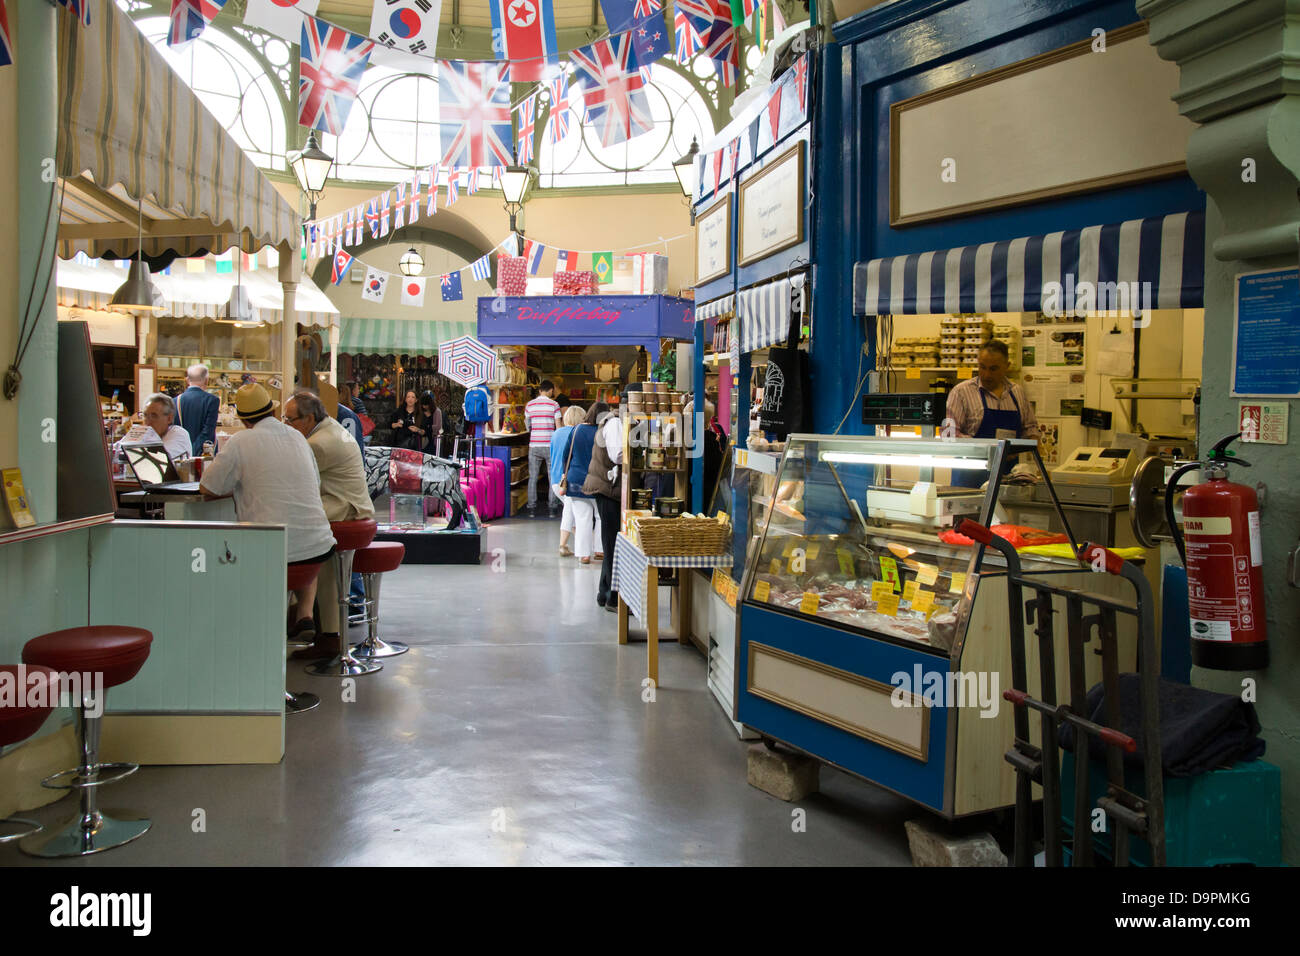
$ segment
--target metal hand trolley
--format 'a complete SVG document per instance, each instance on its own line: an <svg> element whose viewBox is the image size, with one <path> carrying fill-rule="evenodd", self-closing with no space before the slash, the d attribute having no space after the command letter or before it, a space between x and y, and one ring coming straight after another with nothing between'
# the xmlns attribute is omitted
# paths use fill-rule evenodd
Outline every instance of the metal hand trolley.
<svg viewBox="0 0 1300 956"><path fill-rule="evenodd" d="M1132 606L1112 597L1048 583L1047 576L1024 571L1013 544L981 525L965 519L956 530L971 539L999 550L1006 562L1010 620L1012 685L1002 696L1014 705L1015 742L1004 756L1017 772L1014 866L1033 866L1032 782L1042 785L1045 863L1050 867L1062 866L1061 786L1057 734L1062 723L1073 726L1075 743L1072 866L1095 866L1089 819L1089 743L1092 736L1105 742L1107 793L1095 802L1113 825L1113 860L1116 867L1130 864L1129 836L1136 833L1148 842L1153 867L1166 865L1162 766L1158 706L1159 663L1151 588L1141 569L1101 546L1084 542L1077 557L1097 570L1126 578L1133 586L1136 600ZM1121 731L1117 621L1120 614L1134 616L1137 626L1145 796L1141 797L1124 789L1123 752L1136 753L1136 740ZM1095 634L1099 638L1103 677L1105 725L1087 719L1085 649ZM1059 596L1065 600L1068 648L1069 704L1057 703L1053 598ZM1041 700L1028 694L1026 621L1038 639ZM1041 714L1041 747L1030 742L1029 710Z"/></svg>

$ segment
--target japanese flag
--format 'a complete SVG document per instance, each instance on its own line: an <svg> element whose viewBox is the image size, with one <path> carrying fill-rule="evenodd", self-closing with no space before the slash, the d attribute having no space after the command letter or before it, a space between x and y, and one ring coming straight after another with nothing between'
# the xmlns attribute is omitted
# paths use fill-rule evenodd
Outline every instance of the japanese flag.
<svg viewBox="0 0 1300 956"><path fill-rule="evenodd" d="M368 266L362 290L362 299L377 303L382 303L386 290L388 274Z"/></svg>
<svg viewBox="0 0 1300 956"><path fill-rule="evenodd" d="M426 280L422 277L407 277L403 279L401 302L402 306L422 307L424 302Z"/></svg>
<svg viewBox="0 0 1300 956"><path fill-rule="evenodd" d="M248 0L243 23L249 26L261 29L294 44L299 44L305 15L315 16L319 6L319 0Z"/></svg>

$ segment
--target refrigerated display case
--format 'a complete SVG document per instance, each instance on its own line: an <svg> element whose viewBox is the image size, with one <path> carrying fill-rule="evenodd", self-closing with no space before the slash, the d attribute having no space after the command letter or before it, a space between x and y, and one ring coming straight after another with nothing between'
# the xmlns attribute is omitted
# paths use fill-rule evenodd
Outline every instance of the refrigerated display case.
<svg viewBox="0 0 1300 956"><path fill-rule="evenodd" d="M1011 708L1000 696L1011 685L1005 569L997 552L966 540L952 530L964 517L997 527L1028 549L1021 557L1036 572L1062 576L1058 582L1123 595L1109 575L1095 574L1071 555L1078 549L1056 504L1062 535L1009 526L1010 504L1027 481L1040 480L1055 499L1033 441L793 435L779 459L771 506L762 508L762 527L745 563L735 664L734 719L773 742L778 741L886 787L950 818L1014 804L1014 773L1002 756L1013 744ZM1122 634L1125 667L1133 667L1134 634ZM1055 650L1057 665L1066 659L1064 643Z"/></svg>

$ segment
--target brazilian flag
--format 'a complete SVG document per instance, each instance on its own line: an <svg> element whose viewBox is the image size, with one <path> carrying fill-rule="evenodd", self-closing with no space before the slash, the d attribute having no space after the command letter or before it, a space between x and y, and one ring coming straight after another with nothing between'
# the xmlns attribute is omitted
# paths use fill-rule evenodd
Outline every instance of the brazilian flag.
<svg viewBox="0 0 1300 956"><path fill-rule="evenodd" d="M599 284L611 284L613 276L613 254L611 250L606 252L596 252L592 254L592 268L596 275Z"/></svg>

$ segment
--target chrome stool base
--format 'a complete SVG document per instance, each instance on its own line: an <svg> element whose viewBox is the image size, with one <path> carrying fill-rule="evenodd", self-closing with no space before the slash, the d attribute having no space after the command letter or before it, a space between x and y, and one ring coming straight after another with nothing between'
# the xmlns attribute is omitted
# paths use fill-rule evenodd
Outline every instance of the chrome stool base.
<svg viewBox="0 0 1300 956"><path fill-rule="evenodd" d="M306 673L320 677L337 677L360 676L374 673L382 669L382 664L376 661L359 660L350 654L345 657L340 656L328 661L322 661L309 665L306 669Z"/></svg>
<svg viewBox="0 0 1300 956"><path fill-rule="evenodd" d="M286 716L308 712L317 707L321 700L316 694L308 692L285 692L285 712Z"/></svg>
<svg viewBox="0 0 1300 956"><path fill-rule="evenodd" d="M401 642L387 642L377 638L372 638L353 647L351 652L354 657L364 660L380 659L398 656L409 651L409 646Z"/></svg>
<svg viewBox="0 0 1300 956"><path fill-rule="evenodd" d="M114 810L108 812L94 811L89 814L78 815L61 827L30 836L19 843L19 849L27 855L44 858L55 858L84 856L121 846L138 838L150 829L153 821L126 810Z"/></svg>
<svg viewBox="0 0 1300 956"><path fill-rule="evenodd" d="M42 825L36 821L23 818L7 818L0 821L0 844L6 843L32 836L40 832L44 829Z"/></svg>
<svg viewBox="0 0 1300 956"><path fill-rule="evenodd" d="M50 789L82 789L95 787L116 782L136 772L139 768L139 764L125 763L102 763L92 766L89 774L82 774L81 768L65 770L47 777L41 781L41 786Z"/></svg>

